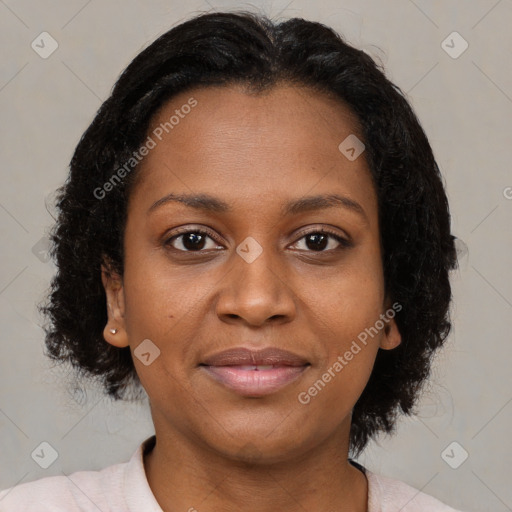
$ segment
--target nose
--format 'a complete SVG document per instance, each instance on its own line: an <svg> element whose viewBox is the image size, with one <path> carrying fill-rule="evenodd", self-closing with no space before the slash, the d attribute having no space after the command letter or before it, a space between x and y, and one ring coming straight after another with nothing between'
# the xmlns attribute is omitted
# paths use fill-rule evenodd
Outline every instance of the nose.
<svg viewBox="0 0 512 512"><path fill-rule="evenodd" d="M216 305L216 313L221 320L228 323L241 322L251 326L261 326L267 323L285 323L290 321L295 317L297 300L290 277L290 272L286 270L284 263L278 261L278 256L271 250L262 248L262 252L253 260L244 257L243 252L233 252L232 256L226 264L231 266L221 284Z"/></svg>

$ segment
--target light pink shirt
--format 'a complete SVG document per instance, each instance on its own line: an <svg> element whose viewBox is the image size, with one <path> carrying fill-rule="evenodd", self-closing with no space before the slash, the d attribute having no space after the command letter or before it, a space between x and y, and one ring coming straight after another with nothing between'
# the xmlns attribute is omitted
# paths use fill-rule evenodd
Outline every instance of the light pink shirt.
<svg viewBox="0 0 512 512"><path fill-rule="evenodd" d="M128 462L110 466L100 471L81 471L68 475L49 477L22 484L0 492L0 512L163 512L153 494L146 478L143 462L143 451L148 444L153 442L153 436L141 444ZM454 509L400 481L379 476L366 470L368 482L368 512L459 512ZM191 503L188 512L193 512L196 508L200 512L199 504Z"/></svg>

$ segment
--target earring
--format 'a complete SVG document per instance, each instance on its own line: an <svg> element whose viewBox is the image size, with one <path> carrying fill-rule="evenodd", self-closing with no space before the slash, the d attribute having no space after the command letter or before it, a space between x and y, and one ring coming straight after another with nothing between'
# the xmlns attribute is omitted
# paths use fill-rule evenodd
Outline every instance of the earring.
<svg viewBox="0 0 512 512"><path fill-rule="evenodd" d="M118 329L114 328L110 328L112 329L109 329L110 333L115 334L118 332Z"/></svg>

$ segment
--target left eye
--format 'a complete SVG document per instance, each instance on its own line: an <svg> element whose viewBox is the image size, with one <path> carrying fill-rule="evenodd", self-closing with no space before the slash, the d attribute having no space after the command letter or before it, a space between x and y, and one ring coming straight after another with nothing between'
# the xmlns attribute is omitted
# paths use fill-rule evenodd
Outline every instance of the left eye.
<svg viewBox="0 0 512 512"><path fill-rule="evenodd" d="M166 241L166 244L182 252L199 252L203 250L221 249L222 247L217 244L209 232L201 230L192 230L182 232L173 236ZM335 250L339 248L346 248L350 246L350 242L336 234L319 230L306 233L293 245L295 245L304 240L307 248L298 250L311 250L314 252L326 252L326 250ZM330 240L335 240L339 246L328 247ZM208 238L212 242L210 247L206 246ZM177 248L174 244L174 241L179 241Z"/></svg>
<svg viewBox="0 0 512 512"><path fill-rule="evenodd" d="M334 239L338 245L327 250L333 250L346 248L351 246L349 241L339 235L321 230L319 231L312 231L303 235L296 243L297 244L303 240L307 248L311 249L311 245L313 248L313 252L328 252L324 249L329 246L329 239Z"/></svg>

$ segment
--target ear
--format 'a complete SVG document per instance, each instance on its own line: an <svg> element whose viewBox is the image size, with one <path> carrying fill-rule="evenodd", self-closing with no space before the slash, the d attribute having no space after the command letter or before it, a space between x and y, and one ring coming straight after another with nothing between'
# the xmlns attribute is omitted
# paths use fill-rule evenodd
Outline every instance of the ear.
<svg viewBox="0 0 512 512"><path fill-rule="evenodd" d="M384 332L380 342L380 348L384 350L392 350L401 344L401 335L398 328L395 317L398 312L401 311L402 307L398 302L391 304L391 300L386 300L386 308L382 316L384 323L385 323Z"/></svg>
<svg viewBox="0 0 512 512"><path fill-rule="evenodd" d="M101 266L101 273L102 281L106 294L106 304L108 316L108 321L104 329L103 334L105 340L112 345L121 348L129 345L127 335L124 314L125 316L125 310L124 289L121 277L116 272L112 270L110 265L104 262ZM115 329L115 332L110 331Z"/></svg>

